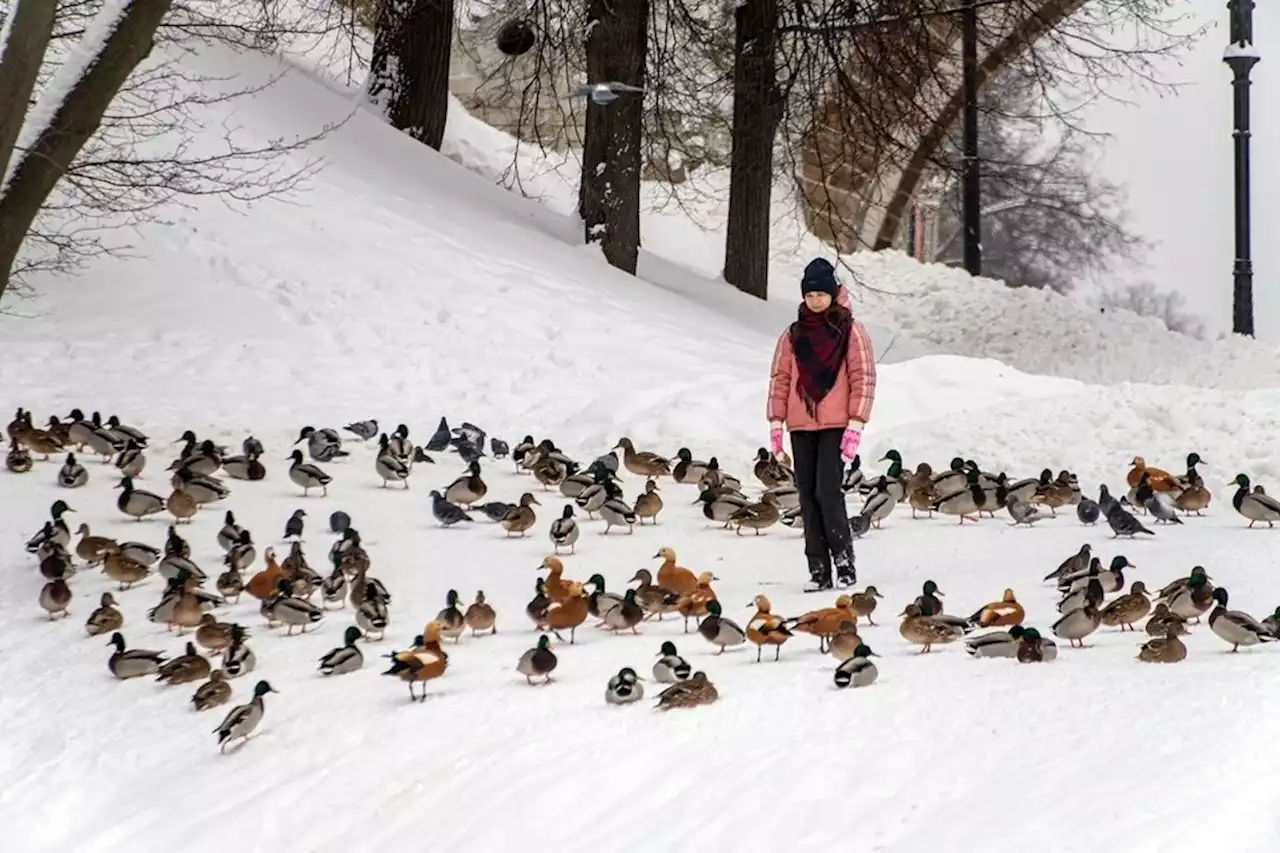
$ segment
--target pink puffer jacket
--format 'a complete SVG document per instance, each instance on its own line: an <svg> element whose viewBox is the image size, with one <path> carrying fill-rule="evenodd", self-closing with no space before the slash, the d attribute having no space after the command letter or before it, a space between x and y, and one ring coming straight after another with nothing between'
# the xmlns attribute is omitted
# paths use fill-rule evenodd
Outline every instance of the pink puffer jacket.
<svg viewBox="0 0 1280 853"><path fill-rule="evenodd" d="M772 362L767 409L768 421L785 423L789 431L806 431L835 428L842 429L851 424L860 428L868 422L873 408L876 384L876 364L870 338L865 328L855 319L852 324L851 335L845 362L834 386L816 407L816 417L810 416L799 394L795 361L789 327L783 331L778 340ZM838 303L846 308L851 307L847 291L842 285L837 296Z"/></svg>

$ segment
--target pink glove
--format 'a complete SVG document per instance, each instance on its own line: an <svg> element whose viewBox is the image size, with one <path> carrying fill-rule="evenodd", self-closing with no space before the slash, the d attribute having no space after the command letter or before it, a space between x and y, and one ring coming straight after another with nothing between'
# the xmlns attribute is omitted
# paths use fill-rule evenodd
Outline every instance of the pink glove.
<svg viewBox="0 0 1280 853"><path fill-rule="evenodd" d="M858 452L862 438L862 430L851 426L846 429L842 438L840 447L842 460L846 463L851 462Z"/></svg>
<svg viewBox="0 0 1280 853"><path fill-rule="evenodd" d="M770 445L771 453L775 458L781 454L783 450L783 430L781 426L773 426L770 430Z"/></svg>

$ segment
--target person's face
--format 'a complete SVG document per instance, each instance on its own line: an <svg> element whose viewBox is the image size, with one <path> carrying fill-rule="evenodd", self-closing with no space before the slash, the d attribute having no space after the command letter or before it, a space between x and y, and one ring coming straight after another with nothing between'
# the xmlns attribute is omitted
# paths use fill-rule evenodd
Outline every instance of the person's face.
<svg viewBox="0 0 1280 853"><path fill-rule="evenodd" d="M832 298L830 294L820 291L807 292L804 296L804 301L809 310L815 313L821 313L826 311L832 304Z"/></svg>

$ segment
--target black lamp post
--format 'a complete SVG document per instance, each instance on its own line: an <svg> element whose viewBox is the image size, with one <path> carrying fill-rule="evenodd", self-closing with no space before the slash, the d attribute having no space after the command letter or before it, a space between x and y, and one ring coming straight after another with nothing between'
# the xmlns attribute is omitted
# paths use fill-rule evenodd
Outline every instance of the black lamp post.
<svg viewBox="0 0 1280 853"><path fill-rule="evenodd" d="M963 257L965 270L971 275L980 276L982 271L981 200L981 164L979 156L978 49L978 20L976 0L963 0L961 7L962 38L963 110L962 145L963 162L962 185Z"/></svg>
<svg viewBox="0 0 1280 853"><path fill-rule="evenodd" d="M1234 221L1235 258L1233 266L1233 331L1238 334L1254 336L1252 287L1250 169L1250 73L1261 57L1253 44L1252 18L1255 0L1229 0L1230 25L1229 32L1230 43L1224 53L1223 61L1231 68L1233 77L1234 179L1235 210Z"/></svg>

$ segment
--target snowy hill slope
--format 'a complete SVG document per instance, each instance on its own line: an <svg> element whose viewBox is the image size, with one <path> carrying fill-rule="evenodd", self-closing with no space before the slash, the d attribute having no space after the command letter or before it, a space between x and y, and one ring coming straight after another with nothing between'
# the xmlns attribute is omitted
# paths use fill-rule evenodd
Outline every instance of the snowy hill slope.
<svg viewBox="0 0 1280 853"><path fill-rule="evenodd" d="M409 491L380 489L367 446L325 467L335 477L327 498L301 498L282 462L301 424L338 426L371 415L425 440L440 415L479 422L506 439L548 434L583 460L608 450L622 433L667 454L683 444L743 475L762 434L762 395L773 330L711 311L680 293L628 279L564 240L563 222L359 114L316 149L328 166L291 205L261 204L246 216L205 203L146 234L146 261L101 264L81 281L40 281L42 322L0 317L0 382L9 405L62 414L74 405L116 412L154 437L141 487L167 493L166 465L183 428L232 444L255 432L267 445L265 482L230 482L233 494L181 530L207 573L222 570L215 536L226 508L252 530L259 549L273 545L294 508L307 508L306 556L323 571L329 512L350 512L394 601L386 641L366 643L363 670L326 681L314 672L317 658L339 643L351 610L335 610L303 637L267 628L249 596L218 613L249 627L260 669L234 683L235 702L246 701L258 675L275 685L259 735L235 755L219 756L212 733L225 708L196 715L186 703L192 689L110 679L104 638L85 638L82 622L113 583L91 570L72 578L71 618L50 624L36 601L43 582L22 546L61 496L97 534L162 544L165 522L130 523L114 509L113 469L89 461L90 485L73 493L54 486L55 461L22 476L3 473L0 567L0 808L18 851L360 851L419 844L475 850L669 850L686 844L751 853L775 848L968 851L980 835L985 853L1101 851L1275 844L1280 834L1267 800L1280 771L1252 758L1276 699L1275 645L1234 654L1203 625L1192 630L1189 660L1173 668L1134 663L1141 636L1106 628L1047 667L970 660L954 645L922 657L897 634L895 614L933 577L945 592L948 610L965 616L1013 585L1033 624L1048 633L1057 594L1039 579L1087 540L1104 559L1125 552L1152 589L1203 563L1237 606L1262 617L1280 603L1273 531L1244 529L1220 483L1243 467L1275 490L1277 392L1090 385L1071 379L1027 375L998 362L942 355L885 367L866 460L895 445L909 461L943 462L960 450L1019 477L1048 466L1076 468L1087 490L1120 481L1134 452L1172 469L1193 449L1216 496L1208 516L1123 546L1068 515L1031 530L1009 528L1004 517L959 529L953 520L914 521L903 507L858 546L861 576L886 596L863 637L881 655L879 684L840 694L812 638L790 640L776 665L741 647L722 654L669 618L616 638L585 624L548 687L528 687L514 663L537 638L523 612L563 499L499 463L484 466L492 499L538 495L539 525L523 540L483 523L444 531L433 524L426 495L461 472L454 455L415 469ZM598 571L617 590L665 544L691 569L711 571L727 616L745 623L752 595L765 591L785 616L832 602L801 594L799 535L778 526L759 538L707 528L687 488L664 483L662 524L627 535L588 521L565 575L581 580ZM498 634L449 644L450 669L412 706L380 656L406 646L454 588L468 601L482 588L499 613ZM640 707L606 708L603 685L623 665L647 674L661 641L670 640L721 688L715 707L661 715L650 708L657 684ZM314 128L351 110L349 100L303 75L291 75L233 117L266 138ZM185 642L145 619L163 587L156 578L118 594L130 645L179 655ZM189 60L209 70L262 78L274 63L213 50ZM644 484L626 475L628 498Z"/></svg>

